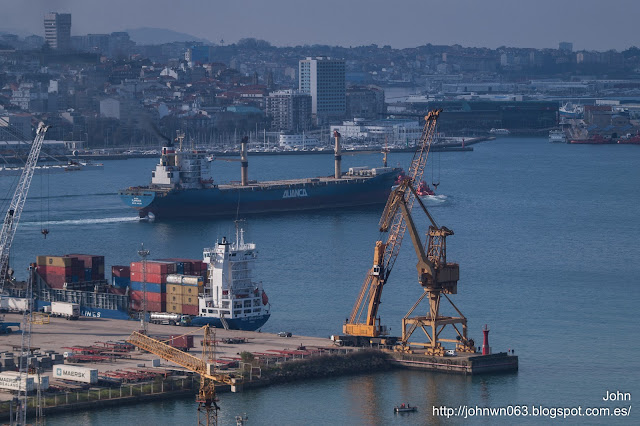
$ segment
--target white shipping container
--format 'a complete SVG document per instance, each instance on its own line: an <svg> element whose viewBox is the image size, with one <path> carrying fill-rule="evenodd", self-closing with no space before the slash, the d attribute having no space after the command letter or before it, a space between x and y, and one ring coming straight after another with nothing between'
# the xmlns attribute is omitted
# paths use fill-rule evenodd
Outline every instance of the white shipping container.
<svg viewBox="0 0 640 426"><path fill-rule="evenodd" d="M18 312L24 312L24 311L29 309L29 299L23 298L7 298L8 302L8 309L9 311Z"/></svg>
<svg viewBox="0 0 640 426"><path fill-rule="evenodd" d="M29 300L25 298L1 297L0 300L0 309L4 311L19 312L24 312L29 306Z"/></svg>
<svg viewBox="0 0 640 426"><path fill-rule="evenodd" d="M27 377L22 379L21 382L19 375L8 374L4 373L0 373L0 388L5 389L16 390L24 390L26 385L26 391L31 392L35 389L35 385L33 377Z"/></svg>
<svg viewBox="0 0 640 426"><path fill-rule="evenodd" d="M55 365L53 369L53 377L68 380L86 383L95 384L98 382L98 370L89 368L70 365L61 364L59 365Z"/></svg>
<svg viewBox="0 0 640 426"><path fill-rule="evenodd" d="M77 319L80 314L80 310L79 305L75 303L59 302L51 302L51 314L61 316L68 318L72 318Z"/></svg>
<svg viewBox="0 0 640 426"><path fill-rule="evenodd" d="M372 169L372 174L375 176L382 174L387 173L393 170L393 168L391 167L380 167Z"/></svg>
<svg viewBox="0 0 640 426"><path fill-rule="evenodd" d="M176 274L167 275L167 284L180 284L178 285L184 284L196 286L194 285L203 286L204 278L200 276L195 276Z"/></svg>
<svg viewBox="0 0 640 426"><path fill-rule="evenodd" d="M28 374L29 378L33 379L35 387L39 382L42 390L47 390L49 387L49 376L42 374L39 376L36 374ZM1 373L6 376L16 377L16 378L20 377L20 373L12 371L8 371Z"/></svg>

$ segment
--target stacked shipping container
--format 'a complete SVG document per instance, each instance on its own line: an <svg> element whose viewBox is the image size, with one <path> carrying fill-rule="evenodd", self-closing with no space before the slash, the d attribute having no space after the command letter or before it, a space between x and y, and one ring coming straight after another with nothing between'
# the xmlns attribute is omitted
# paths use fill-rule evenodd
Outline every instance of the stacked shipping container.
<svg viewBox="0 0 640 426"><path fill-rule="evenodd" d="M207 265L201 260L175 258L160 260L147 260L145 272L141 261L131 262L129 266L113 265L112 270L111 285L108 291L115 294L129 294L132 310L140 311L144 309L144 295L146 289L146 310L152 312L168 312L192 315L198 315L198 295L202 292L206 277ZM104 256L80 254L71 254L62 256L37 256L37 271L53 289L75 288L83 283L91 281L104 280Z"/></svg>
<svg viewBox="0 0 640 426"><path fill-rule="evenodd" d="M109 290L111 293L125 295L130 286L130 266L116 265L112 265L112 286Z"/></svg>
<svg viewBox="0 0 640 426"><path fill-rule="evenodd" d="M48 283L50 287L58 289L64 288L66 283L68 289L70 284L104 280L104 256L70 254L62 256L37 256L37 273Z"/></svg>
<svg viewBox="0 0 640 426"><path fill-rule="evenodd" d="M178 313L188 315L198 315L199 304L198 295L203 291L204 279L202 276L192 276L175 274L168 277L167 284L167 311L173 313Z"/></svg>
<svg viewBox="0 0 640 426"><path fill-rule="evenodd" d="M144 309L144 294L146 286L146 310L152 312L165 312L166 308L166 280L168 275L176 273L176 263L165 261L150 260L146 262L146 272L143 268L143 262L131 262L130 267L130 292L131 306L133 310L140 311Z"/></svg>

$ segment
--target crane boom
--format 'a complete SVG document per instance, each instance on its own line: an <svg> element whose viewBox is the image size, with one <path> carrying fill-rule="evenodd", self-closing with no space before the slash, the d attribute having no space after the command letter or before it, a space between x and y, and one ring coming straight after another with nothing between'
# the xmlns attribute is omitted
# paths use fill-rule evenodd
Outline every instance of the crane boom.
<svg viewBox="0 0 640 426"><path fill-rule="evenodd" d="M202 376L215 381L228 384L236 384L235 379L231 378L227 375L213 373L213 365L208 363L204 360L182 351L156 339L150 337L138 332L134 331L127 341L139 348L157 355L166 360L170 361Z"/></svg>
<svg viewBox="0 0 640 426"><path fill-rule="evenodd" d="M216 402L215 386L216 382L232 385L231 390L235 391L234 386L240 384L242 380L225 374L219 374L214 371L215 366L207 362L207 357L211 355L209 326L205 325L202 329L204 330L203 349L203 358L201 359L175 348L161 341L135 331L131 334L127 341L139 348L159 356L164 359L172 362L200 375L200 386L196 400L198 404L198 425L217 426L217 412L219 408Z"/></svg>
<svg viewBox="0 0 640 426"><path fill-rule="evenodd" d="M355 305L343 328L345 334L353 336L376 337L387 334L386 327L381 326L377 314L381 299L382 289L390 274L398 255L407 224L401 211L401 207L411 211L415 197L414 191L408 190L422 178L430 149L435 133L437 121L441 110L437 109L429 112L426 116L420 143L414 154L408 173L396 188L391 192L379 223L380 232L388 232L386 242L377 241L374 251L374 259L373 266L368 272Z"/></svg>
<svg viewBox="0 0 640 426"><path fill-rule="evenodd" d="M9 274L9 258L10 250L24 206L43 142L48 126L41 122L38 127L36 132L36 136L33 142L26 162L16 188L8 211L5 216L0 237L0 293L4 293L4 287Z"/></svg>

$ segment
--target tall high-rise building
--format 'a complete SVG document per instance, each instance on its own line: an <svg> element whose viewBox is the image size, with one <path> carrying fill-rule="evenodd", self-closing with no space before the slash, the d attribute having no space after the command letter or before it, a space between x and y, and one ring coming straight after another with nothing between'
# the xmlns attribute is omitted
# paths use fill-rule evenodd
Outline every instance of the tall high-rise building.
<svg viewBox="0 0 640 426"><path fill-rule="evenodd" d="M271 92L266 99L266 115L272 119L271 126L273 130L280 131L284 130L300 132L309 129L312 124L312 110L311 106L312 100L309 94L293 90L281 90L279 91Z"/></svg>
<svg viewBox="0 0 640 426"><path fill-rule="evenodd" d="M45 42L53 49L58 50L68 50L71 46L71 14L61 14L53 12L44 15Z"/></svg>
<svg viewBox="0 0 640 426"><path fill-rule="evenodd" d="M559 45L559 50L565 51L568 52L572 52L573 48L573 43L569 42L560 42Z"/></svg>
<svg viewBox="0 0 640 426"><path fill-rule="evenodd" d="M310 94L312 98L312 113L318 125L327 124L331 119L339 119L343 118L346 112L345 67L345 60L338 60L325 57L320 57L314 58L309 57L299 61L299 91Z"/></svg>

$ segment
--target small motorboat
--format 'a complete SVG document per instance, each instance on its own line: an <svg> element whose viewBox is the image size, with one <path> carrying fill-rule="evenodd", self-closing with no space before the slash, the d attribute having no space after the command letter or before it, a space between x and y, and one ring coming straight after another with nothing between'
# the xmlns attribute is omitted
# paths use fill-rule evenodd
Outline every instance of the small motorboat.
<svg viewBox="0 0 640 426"><path fill-rule="evenodd" d="M394 413L398 413L413 412L417 411L417 407L415 406L411 406L408 404L402 404L394 407Z"/></svg>
<svg viewBox="0 0 640 426"><path fill-rule="evenodd" d="M421 181L417 189L416 190L417 195L421 197L428 196L433 196L436 194L435 193L429 186L425 181Z"/></svg>

